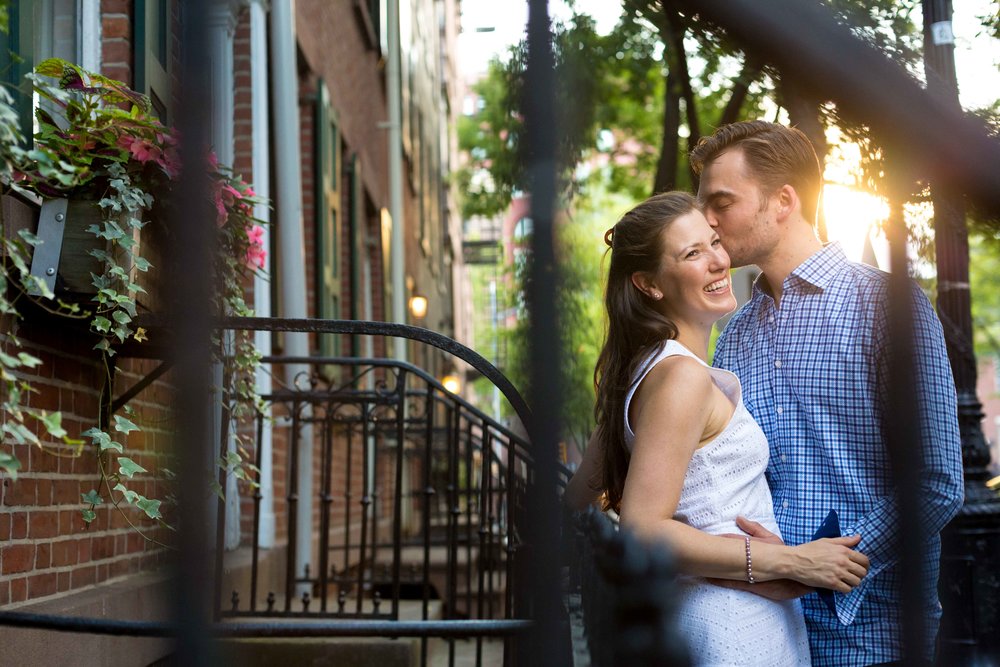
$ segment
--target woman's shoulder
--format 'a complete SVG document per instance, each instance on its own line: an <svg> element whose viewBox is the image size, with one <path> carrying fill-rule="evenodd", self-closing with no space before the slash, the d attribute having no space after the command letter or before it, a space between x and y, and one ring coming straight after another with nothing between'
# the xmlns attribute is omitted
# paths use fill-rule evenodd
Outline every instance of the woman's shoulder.
<svg viewBox="0 0 1000 667"><path fill-rule="evenodd" d="M678 390L686 396L691 395L696 396L710 389L712 380L709 367L695 357L687 354L675 353L662 355L652 363L642 382L646 389L663 389L673 391Z"/></svg>

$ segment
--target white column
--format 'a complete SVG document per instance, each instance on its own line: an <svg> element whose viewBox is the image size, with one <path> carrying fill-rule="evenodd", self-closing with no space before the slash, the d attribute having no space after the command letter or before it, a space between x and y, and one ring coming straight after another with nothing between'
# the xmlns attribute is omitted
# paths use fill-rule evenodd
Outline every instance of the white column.
<svg viewBox="0 0 1000 667"><path fill-rule="evenodd" d="M252 146L253 173L252 180L256 192L263 198L270 198L270 165L267 28L266 21L266 0L251 0L250 9L251 32ZM256 445L261 448L260 487L261 494L259 544L263 548L272 548L275 542L275 529L272 438L273 430L269 419L263 425L261 441ZM267 278L257 275L254 280L254 308L256 317L272 317L270 282ZM271 375L265 367L259 366L256 378L258 394L267 394L272 390ZM255 346L261 355L271 355L271 332L255 332ZM270 222L270 208L262 203L255 208L255 216L262 221ZM265 249L270 247L270 228L265 224L263 242ZM272 275L272 257L268 255L265 270L268 276Z"/></svg>
<svg viewBox="0 0 1000 667"><path fill-rule="evenodd" d="M209 11L209 29L211 88L211 143L220 164L232 167L234 160L234 101L233 46L237 15L241 3L235 0L223 1L213 2ZM237 482L234 475L227 475L225 487L226 508L225 525L225 549L235 549L240 543L240 506ZM227 436L228 451L236 452L236 444L230 432ZM229 348L233 345L232 334L227 334L224 344ZM217 383L221 385L222 375L221 368L216 368ZM222 425L217 424L216 433ZM230 423L231 430L236 425Z"/></svg>
<svg viewBox="0 0 1000 667"><path fill-rule="evenodd" d="M80 44L79 48L80 56L80 65L86 70L93 72L100 72L101 64L101 20L99 3L86 0L78 0L78 9Z"/></svg>
<svg viewBox="0 0 1000 667"><path fill-rule="evenodd" d="M390 202L389 211L392 223L390 246L392 297L392 320L398 323L406 324L406 309L404 231L402 164L401 106L400 39L399 0L386 0L387 14L388 49L386 70L387 74L388 130L388 157ZM406 361L406 339L394 338L394 358Z"/></svg>
<svg viewBox="0 0 1000 667"><path fill-rule="evenodd" d="M298 76L296 58L295 12L293 0L273 0L271 12L271 72L273 109L274 113L275 179L276 186L275 203L281 274L278 278L281 291L282 318L305 318L307 314L306 304L305 249L302 215L301 186L300 126L298 112ZM296 544L295 575L300 578L312 555L312 509L314 500L312 490L312 428L302 426L298 446L298 497L296 521ZM308 339L306 333L287 333L285 337L286 355L296 357L309 356ZM304 383L309 366L288 364L286 368L286 381L291 386L299 377Z"/></svg>

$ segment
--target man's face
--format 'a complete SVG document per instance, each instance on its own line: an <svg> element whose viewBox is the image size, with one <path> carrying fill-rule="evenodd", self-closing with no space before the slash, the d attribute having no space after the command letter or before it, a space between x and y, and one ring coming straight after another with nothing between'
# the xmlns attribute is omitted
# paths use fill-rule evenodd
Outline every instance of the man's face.
<svg viewBox="0 0 1000 667"><path fill-rule="evenodd" d="M722 153L704 167L699 186L698 198L704 214L710 225L715 228L731 258L733 268L760 263L776 248L778 238L771 198L763 195L757 180L751 177L742 149L734 148Z"/></svg>

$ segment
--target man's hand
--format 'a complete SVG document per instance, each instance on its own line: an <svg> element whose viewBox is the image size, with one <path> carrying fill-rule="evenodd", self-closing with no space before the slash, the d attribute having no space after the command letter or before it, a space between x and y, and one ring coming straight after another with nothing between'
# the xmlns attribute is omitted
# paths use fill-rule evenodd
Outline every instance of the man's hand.
<svg viewBox="0 0 1000 667"><path fill-rule="evenodd" d="M816 589L789 579L776 580L751 584L745 581L709 578L709 582L725 588L747 591L775 601L784 601L800 597L814 591ZM765 528L759 523L739 516L736 521L738 527L754 540L778 544L783 544L782 539ZM735 534L725 534L721 536L743 540L746 536Z"/></svg>
<svg viewBox="0 0 1000 667"><path fill-rule="evenodd" d="M784 544L783 540L778 536L765 528L759 523L748 519L739 515L736 520L737 526L753 538L762 541L777 544Z"/></svg>
<svg viewBox="0 0 1000 667"><path fill-rule="evenodd" d="M775 601L785 601L803 596L814 591L815 589L795 581L787 579L775 580L751 584L745 581L707 578L707 582L726 588L747 591Z"/></svg>

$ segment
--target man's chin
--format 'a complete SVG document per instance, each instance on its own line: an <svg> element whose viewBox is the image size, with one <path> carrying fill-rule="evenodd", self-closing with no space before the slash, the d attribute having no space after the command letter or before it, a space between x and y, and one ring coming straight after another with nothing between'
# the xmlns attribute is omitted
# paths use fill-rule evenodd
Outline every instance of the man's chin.
<svg viewBox="0 0 1000 667"><path fill-rule="evenodd" d="M730 253L730 264L732 269L737 269L746 267L756 264L751 259L738 256Z"/></svg>

